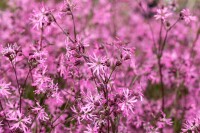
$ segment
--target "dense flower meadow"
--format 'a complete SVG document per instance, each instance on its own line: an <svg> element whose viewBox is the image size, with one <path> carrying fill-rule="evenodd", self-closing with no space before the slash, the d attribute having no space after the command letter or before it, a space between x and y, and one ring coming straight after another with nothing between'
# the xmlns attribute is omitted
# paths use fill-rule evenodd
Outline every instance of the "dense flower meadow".
<svg viewBox="0 0 200 133"><path fill-rule="evenodd" d="M185 6L181 6L179 2L171 0L48 0L44 1L34 0L3 0L0 11L0 133L188 133L200 133L200 127L200 41L199 37L200 33L200 20L199 8L189 8Z"/></svg>

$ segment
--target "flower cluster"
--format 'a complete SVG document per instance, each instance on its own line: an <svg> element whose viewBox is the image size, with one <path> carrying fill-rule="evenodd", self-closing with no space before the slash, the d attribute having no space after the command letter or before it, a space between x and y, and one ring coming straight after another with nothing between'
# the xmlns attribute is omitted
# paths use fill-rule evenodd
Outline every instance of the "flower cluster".
<svg viewBox="0 0 200 133"><path fill-rule="evenodd" d="M0 47L0 133L80 133L173 133L200 132L200 106L198 102L200 93L200 47L200 28L198 23L200 15L198 9L199 2L191 4L180 3L175 1L143 0L144 1L132 0L58 0L44 1L41 3L36 0L18 0L6 1L4 0L0 2Z"/></svg>

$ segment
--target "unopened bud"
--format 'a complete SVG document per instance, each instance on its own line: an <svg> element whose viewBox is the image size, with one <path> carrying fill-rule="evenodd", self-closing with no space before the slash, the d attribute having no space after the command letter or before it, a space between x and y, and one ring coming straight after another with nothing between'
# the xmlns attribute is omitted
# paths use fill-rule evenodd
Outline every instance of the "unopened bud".
<svg viewBox="0 0 200 133"><path fill-rule="evenodd" d="M124 58L124 60L129 60L130 59L130 55L126 55Z"/></svg>
<svg viewBox="0 0 200 133"><path fill-rule="evenodd" d="M74 57L79 58L83 57L79 54L77 53L76 53L75 52Z"/></svg>
<svg viewBox="0 0 200 133"><path fill-rule="evenodd" d="M28 61L30 68L35 68L38 64L37 60L34 58L30 58Z"/></svg>
<svg viewBox="0 0 200 133"><path fill-rule="evenodd" d="M180 17L182 20L184 16L182 12L181 12L179 16L180 16Z"/></svg>
<svg viewBox="0 0 200 133"><path fill-rule="evenodd" d="M169 27L170 27L171 24L168 22L166 22L166 26Z"/></svg>
<svg viewBox="0 0 200 133"><path fill-rule="evenodd" d="M84 63L80 60L76 60L74 64L75 66L82 65Z"/></svg>
<svg viewBox="0 0 200 133"><path fill-rule="evenodd" d="M118 60L116 63L116 66L120 66L122 63L122 62Z"/></svg>
<svg viewBox="0 0 200 133"><path fill-rule="evenodd" d="M105 63L107 67L110 67L110 61L108 59Z"/></svg>

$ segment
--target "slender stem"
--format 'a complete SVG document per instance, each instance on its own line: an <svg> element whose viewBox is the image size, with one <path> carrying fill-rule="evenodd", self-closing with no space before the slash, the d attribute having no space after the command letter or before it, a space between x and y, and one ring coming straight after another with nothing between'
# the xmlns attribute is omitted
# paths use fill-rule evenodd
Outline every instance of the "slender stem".
<svg viewBox="0 0 200 133"><path fill-rule="evenodd" d="M76 43L75 42L64 29L55 21L55 23L59 28L69 39L72 43Z"/></svg>
<svg viewBox="0 0 200 133"><path fill-rule="evenodd" d="M23 88L21 89L20 98L20 105L19 103L20 109L20 113L21 111L22 99L23 92ZM26 78L22 87L25 87L26 83L26 82L31 71L30 69L26 77Z"/></svg>
<svg viewBox="0 0 200 133"><path fill-rule="evenodd" d="M160 55L162 58L163 51L166 44L167 39L169 31L166 31L166 32L163 43L161 46L161 50L160 48L161 52L160 50L161 54L160 52L161 55Z"/></svg>
<svg viewBox="0 0 200 133"><path fill-rule="evenodd" d="M153 33L153 28L149 22L148 20L146 21L149 27L151 34L153 43L155 47L156 53L158 52L157 49L157 45L155 44L157 44L155 40L154 31ZM142 7L142 3L137 0L138 5L140 6L142 10L145 15L147 14L143 6Z"/></svg>
<svg viewBox="0 0 200 133"><path fill-rule="evenodd" d="M12 67L14 71L17 84L18 88L18 91L20 96L19 103L19 107L21 113L21 89L19 88L21 88L19 84L19 80L18 80L16 68L11 60Z"/></svg>
<svg viewBox="0 0 200 133"><path fill-rule="evenodd" d="M165 36L163 42L162 41L162 30L163 22L161 21L160 35L159 40L159 52L157 54L158 65L159 71L160 81L161 87L162 103L162 110L164 113L165 106L164 108L165 100L164 98L165 94L164 85L163 78L162 67L163 67L161 63L162 58L164 49L167 41L169 31L179 22L180 18L178 18L176 22L170 27L166 30Z"/></svg>
<svg viewBox="0 0 200 133"><path fill-rule="evenodd" d="M30 73L31 73L31 71L33 70L29 69L28 73L24 82L23 87L25 86Z"/></svg>
<svg viewBox="0 0 200 133"><path fill-rule="evenodd" d="M158 54L160 54L160 56L162 52L161 48L162 50L162 33L163 25L163 21L161 20L160 29L159 34L159 38L158 42L159 40L158 49Z"/></svg>
<svg viewBox="0 0 200 133"><path fill-rule="evenodd" d="M174 24L171 25L168 30L169 31L182 19L179 17Z"/></svg>
<svg viewBox="0 0 200 133"><path fill-rule="evenodd" d="M197 42L200 35L200 31L199 33L200 29L200 26L197 31L196 36L192 44L191 51L191 57L195 56L194 55L194 48L196 44L196 42Z"/></svg>
<svg viewBox="0 0 200 133"><path fill-rule="evenodd" d="M113 37L116 37L117 33L117 29L116 20L116 3L117 5L116 0L112 0L112 4L113 10L112 18L113 32Z"/></svg>
<svg viewBox="0 0 200 133"><path fill-rule="evenodd" d="M165 95L164 88L163 77L162 70L161 57L159 57L158 60L159 73L160 77L161 88L162 100L162 109L163 113L164 111L165 106L164 108L165 101L164 96Z"/></svg>
<svg viewBox="0 0 200 133"><path fill-rule="evenodd" d="M137 80L140 76L141 75L137 75L133 77L129 86L130 87L136 82L134 81L138 81Z"/></svg>
<svg viewBox="0 0 200 133"><path fill-rule="evenodd" d="M166 44L167 39L169 31L180 21L180 16L173 25L172 23L172 27L171 25L166 31L165 37L162 45L161 46L161 53L162 53ZM162 55L161 54L161 56L162 56Z"/></svg>
<svg viewBox="0 0 200 133"><path fill-rule="evenodd" d="M110 122L109 118L110 112L109 103L108 90L106 85L106 115L108 115L107 118L107 129L108 133L111 132L108 130L110 130L109 126L110 128L110 124L109 120ZM108 108L108 112L107 110Z"/></svg>
<svg viewBox="0 0 200 133"><path fill-rule="evenodd" d="M161 58L162 60L163 47L162 49L163 46L162 41L162 33L163 21L161 20L160 28L159 35L159 42L158 47L159 45L158 50L157 57L158 65L159 73L160 81L161 89L162 103L162 110L164 113L164 106L165 102L164 95L165 95L164 88L163 78L162 69ZM166 35L164 40L165 40L164 42L163 40L163 43L166 41L166 36L167 37Z"/></svg>
<svg viewBox="0 0 200 133"><path fill-rule="evenodd" d="M111 78L113 73L116 69L117 65L116 67L115 65L111 72L108 78L108 80L107 78L105 82L106 88L106 115L108 115L107 118L107 132L109 133L110 131L110 116L109 118L110 114L109 101L109 97L108 84Z"/></svg>
<svg viewBox="0 0 200 133"><path fill-rule="evenodd" d="M44 30L43 26L41 29L40 42L40 50L42 50L43 37Z"/></svg>
<svg viewBox="0 0 200 133"><path fill-rule="evenodd" d="M111 72L107 81L107 84L111 78L112 75L116 68L116 65Z"/></svg>
<svg viewBox="0 0 200 133"><path fill-rule="evenodd" d="M74 37L76 43L77 41L77 37L76 28L74 16L70 8L71 17L72 16L73 25Z"/></svg>
<svg viewBox="0 0 200 133"><path fill-rule="evenodd" d="M65 102L64 110L63 108L62 112L56 117L58 118L56 118L52 121L52 125L62 116L65 110L68 106L69 104L69 99L66 104Z"/></svg>
<svg viewBox="0 0 200 133"><path fill-rule="evenodd" d="M17 76L17 72L15 67L12 61L11 62L11 63L13 70L15 74L16 81L17 83L18 89L19 95L20 93L20 88L19 81Z"/></svg>

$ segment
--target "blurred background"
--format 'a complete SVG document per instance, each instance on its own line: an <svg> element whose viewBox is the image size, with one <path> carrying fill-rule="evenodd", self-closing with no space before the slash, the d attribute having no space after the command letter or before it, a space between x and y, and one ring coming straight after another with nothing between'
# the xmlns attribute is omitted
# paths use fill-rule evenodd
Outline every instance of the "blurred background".
<svg viewBox="0 0 200 133"><path fill-rule="evenodd" d="M173 2L178 3L179 7L179 8L183 8L186 7L191 9L192 8L196 8L200 9L200 0L148 0L149 2L158 3L159 1L163 1L167 3L169 2ZM8 7L7 5L7 1L10 1L8 0L0 0L0 9L2 10ZM40 2L44 1L43 2L48 1L46 0L34 0ZM57 1L59 2L64 0L55 0L53 1ZM95 1L99 1L97 0L92 0ZM145 1L147 0L143 0Z"/></svg>
<svg viewBox="0 0 200 133"><path fill-rule="evenodd" d="M176 3L177 7L177 11L179 11L184 8L187 8L192 9L192 13L194 11L198 11L199 13L200 5L200 0L140 0L138 1L143 1L148 2L148 6L156 7L158 3ZM149 85L147 89L144 93L144 94L146 98L152 100L150 99L157 100L161 98L161 96L160 85L156 84L155 85L153 84L154 85ZM21 1L19 0L0 0L0 13L4 11L5 9L9 8L8 4L6 4L10 1ZM181 131L181 124L179 121L179 119L176 120L178 121L174 120L174 128L177 133L180 129ZM34 99L34 96L33 89L26 89L29 91L25 93L29 99ZM38 1L38 3L44 2L47 1L54 1L61 2L64 0L29 0L32 1ZM126 9L130 10L127 6L123 6L126 8L122 8L123 12L123 17L125 16L128 11ZM184 85L184 87L181 86L180 89L183 93L184 91L183 95L185 95L187 93L187 89ZM135 1L133 0L122 0L125 1ZM128 27L126 24L126 26L122 25L122 27ZM98 0L90 0L93 1L100 1ZM126 22L120 22L123 24ZM84 0L79 0L80 2ZM198 14L194 12L195 15ZM124 19L125 21L128 19ZM121 14L120 18L122 16ZM143 34L140 35L143 36ZM174 91L171 92L174 93ZM22 1L24 0L20 0ZM109 1L111 0L107 0ZM98 17L97 19L99 19ZM139 35L138 36L139 38ZM134 38L133 39L134 41Z"/></svg>

